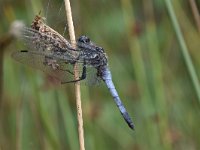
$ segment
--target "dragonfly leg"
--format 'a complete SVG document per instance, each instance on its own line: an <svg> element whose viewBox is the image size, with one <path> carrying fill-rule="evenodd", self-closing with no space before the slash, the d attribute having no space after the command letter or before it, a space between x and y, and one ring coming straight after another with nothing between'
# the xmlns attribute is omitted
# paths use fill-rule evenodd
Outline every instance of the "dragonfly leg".
<svg viewBox="0 0 200 150"><path fill-rule="evenodd" d="M70 81L62 82L60 83L63 84L68 83L72 83L80 81L85 79L86 77L86 67L84 63L83 68L83 69L81 77L79 79Z"/></svg>

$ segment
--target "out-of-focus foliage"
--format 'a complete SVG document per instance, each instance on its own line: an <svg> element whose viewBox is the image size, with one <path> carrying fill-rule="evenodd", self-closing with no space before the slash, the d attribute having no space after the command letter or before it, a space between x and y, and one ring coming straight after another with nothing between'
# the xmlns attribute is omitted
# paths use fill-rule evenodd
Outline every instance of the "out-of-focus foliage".
<svg viewBox="0 0 200 150"><path fill-rule="evenodd" d="M197 78L200 77L200 53L199 49L200 45L200 28L195 20L195 13L199 19L199 11L195 12L195 6L199 9L200 4L197 0L195 5L189 5L196 0L185 1L181 0L172 2L170 6L167 5L170 0L161 1L157 0L73 0L71 2L74 24L77 37L83 34L87 35L99 45L105 48L109 58L109 64L113 75L113 79L120 96L135 123L136 127L135 131L130 130L120 115L108 91L104 85L92 87L82 86L82 98L85 140L86 149L89 150L130 150L134 149L139 150L169 150L173 149L180 150L186 149L195 150L200 149L200 132L199 128L200 120L200 100L198 97L199 88L194 86L199 84L191 74L191 68L195 69ZM12 22L16 20L22 20L25 24L30 25L33 18L41 10L42 14L47 20L47 24L68 38L68 33L64 31L67 26L63 0L0 0L0 43L5 42L3 46L0 44L0 84L2 88L0 88L0 149L5 150L32 150L30 149L53 150L64 149L75 150L79 149L77 130L76 109L73 84L59 85L51 78L41 72L25 66L14 61L10 56L11 52L17 50L26 48L18 39L5 41L10 38L9 28ZM174 16L180 27L182 41L185 46L188 53L183 55L183 50L177 37L177 31L172 20ZM187 65L186 57L190 56L193 64Z"/></svg>

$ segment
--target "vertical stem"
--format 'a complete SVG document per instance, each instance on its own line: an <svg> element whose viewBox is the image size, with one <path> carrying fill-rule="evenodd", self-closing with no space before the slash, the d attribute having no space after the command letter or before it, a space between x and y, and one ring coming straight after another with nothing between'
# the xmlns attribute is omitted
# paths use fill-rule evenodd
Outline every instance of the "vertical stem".
<svg viewBox="0 0 200 150"><path fill-rule="evenodd" d="M9 34L5 35L1 37L0 38L0 110L2 109L1 106L3 102L3 59L4 51L10 44L14 39L13 35L12 34Z"/></svg>
<svg viewBox="0 0 200 150"><path fill-rule="evenodd" d="M200 17L199 13L195 0L189 0L189 1L192 11L196 24L199 32L200 32Z"/></svg>
<svg viewBox="0 0 200 150"><path fill-rule="evenodd" d="M22 148L22 141L23 127L22 129L23 123L23 99L19 100L19 102L16 113L16 150L21 150Z"/></svg>
<svg viewBox="0 0 200 150"><path fill-rule="evenodd" d="M77 108L77 112L78 126L79 142L80 146L80 150L85 150L84 142L84 138L83 121L82 115L81 98L80 86L79 82L76 82L75 85L76 102ZM65 0L65 6L67 18L69 34L70 36L70 40L73 45L75 45L75 36L73 23L72 19L72 15L71 11L70 2L69 0ZM75 80L79 78L79 74L77 70L78 69L78 65L75 64L74 68L74 72Z"/></svg>
<svg viewBox="0 0 200 150"><path fill-rule="evenodd" d="M13 40L14 39L12 35L11 34L7 34L0 37L0 133L3 133L3 111L4 111L3 106L4 101L3 100L3 59L4 51L10 44ZM0 146L4 145L3 144L3 140L1 138L5 137L4 136L3 134L0 136ZM1 146L0 149L2 148Z"/></svg>
<svg viewBox="0 0 200 150"><path fill-rule="evenodd" d="M145 21L145 28L146 34L147 48L146 52L148 52L150 64L151 69L148 69L147 73L152 77L151 80L152 85L151 86L153 90L152 90L154 102L155 109L159 120L157 124L156 124L158 128L156 129L158 132L159 137L159 141L161 148L167 150L171 150L172 148L171 142L172 141L168 140L167 136L162 136L167 134L169 130L168 114L167 107L167 103L165 97L165 93L163 79L163 63L161 57L161 53L160 53L158 40L157 33L157 28L154 9L153 0L143 0L144 11Z"/></svg>
<svg viewBox="0 0 200 150"><path fill-rule="evenodd" d="M69 33L71 42L74 44L75 44L75 35L73 22L72 18L72 14L71 10L70 1L68 0L63 0L65 1L65 5L67 20Z"/></svg>
<svg viewBox="0 0 200 150"><path fill-rule="evenodd" d="M165 0L166 7L169 14L170 18L172 22L173 27L175 31L178 41L180 45L183 56L189 73L191 79L199 102L200 102L200 89L199 80L195 69L190 55L182 33L177 19L175 14L173 6L171 0Z"/></svg>

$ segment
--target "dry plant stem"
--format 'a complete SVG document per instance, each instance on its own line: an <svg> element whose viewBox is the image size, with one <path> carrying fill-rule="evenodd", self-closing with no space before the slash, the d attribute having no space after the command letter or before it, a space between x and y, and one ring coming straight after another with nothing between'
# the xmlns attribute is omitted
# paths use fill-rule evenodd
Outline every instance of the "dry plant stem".
<svg viewBox="0 0 200 150"><path fill-rule="evenodd" d="M4 115L3 110L4 112L3 105L4 101L3 100L3 58L5 49L8 47L13 40L13 36L9 35L11 34L7 34L5 35L0 37L0 122L2 122L3 122L3 113ZM1 137L0 135L0 146L4 146L3 145L3 138L4 138L3 134L2 135ZM0 133L2 133L3 133L3 128L3 124L1 123L0 126ZM1 150L1 147L0 148ZM3 147L2 148L3 150Z"/></svg>
<svg viewBox="0 0 200 150"><path fill-rule="evenodd" d="M200 32L200 17L199 13L195 0L189 0L190 4L193 14L197 27L199 32Z"/></svg>
<svg viewBox="0 0 200 150"><path fill-rule="evenodd" d="M11 34L7 34L1 37L0 38L0 110L3 108L1 108L3 101L3 59L4 51L10 44L14 39L14 38Z"/></svg>
<svg viewBox="0 0 200 150"><path fill-rule="evenodd" d="M81 99L80 86L79 82L76 82L75 85L76 102L77 108L77 112L78 126L79 142L80 146L80 150L85 150L84 142L84 138L83 121L82 114ZM75 36L73 23L72 19L72 15L71 11L70 2L69 0L65 0L65 6L67 18L68 27L70 38L71 43L74 45L75 45ZM75 64L74 68L74 72L75 80L79 78L79 75L77 70L78 66L78 65Z"/></svg>

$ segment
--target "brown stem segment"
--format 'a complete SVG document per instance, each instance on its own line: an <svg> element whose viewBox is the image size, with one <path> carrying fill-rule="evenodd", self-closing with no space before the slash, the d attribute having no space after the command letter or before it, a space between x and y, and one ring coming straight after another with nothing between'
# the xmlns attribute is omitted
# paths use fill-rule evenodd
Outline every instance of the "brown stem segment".
<svg viewBox="0 0 200 150"><path fill-rule="evenodd" d="M78 128L79 140L80 150L85 150L84 141L84 137L83 122L82 113L81 100L80 83L78 82L76 82L75 85L76 102L77 108L77 114L78 124ZM71 40L72 45L75 45L75 40L76 42L75 37L74 27L73 25L72 16L70 2L69 0L65 0L65 6L67 18L68 27L70 38L70 42ZM79 74L77 70L78 66L78 65L75 64L74 69L74 74L75 80L79 79Z"/></svg>
<svg viewBox="0 0 200 150"><path fill-rule="evenodd" d="M200 17L199 13L195 0L189 0L189 1L192 11L196 24L199 32L200 32Z"/></svg>

